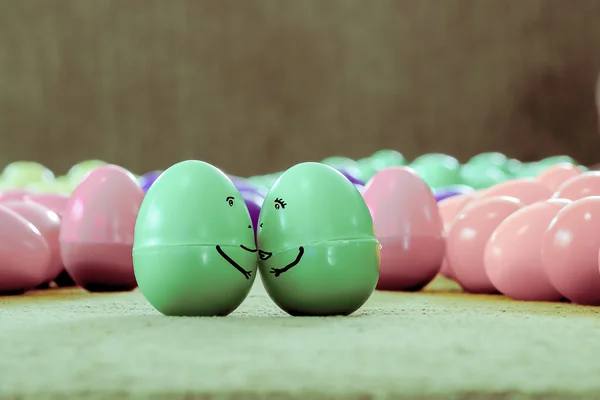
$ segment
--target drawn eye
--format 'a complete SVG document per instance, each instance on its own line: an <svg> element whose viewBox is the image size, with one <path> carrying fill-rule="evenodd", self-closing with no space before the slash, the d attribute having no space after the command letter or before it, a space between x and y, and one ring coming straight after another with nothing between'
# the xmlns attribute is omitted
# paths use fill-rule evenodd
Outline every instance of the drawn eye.
<svg viewBox="0 0 600 400"><path fill-rule="evenodd" d="M279 210L280 209L284 209L287 204L282 199L278 198L277 197L274 201L275 204L274 205L275 209Z"/></svg>
<svg viewBox="0 0 600 400"><path fill-rule="evenodd" d="M234 203L234 198L230 196L226 198L226 200L230 207L233 207Z"/></svg>

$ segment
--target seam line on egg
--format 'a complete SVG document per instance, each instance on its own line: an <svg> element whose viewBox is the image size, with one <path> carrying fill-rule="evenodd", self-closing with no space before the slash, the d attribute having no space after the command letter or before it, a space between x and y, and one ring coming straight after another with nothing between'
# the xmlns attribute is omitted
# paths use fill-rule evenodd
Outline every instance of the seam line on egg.
<svg viewBox="0 0 600 400"><path fill-rule="evenodd" d="M135 253L136 251L150 249L170 248L183 247L210 247L215 248L213 247L219 246L222 248L238 248L242 250L248 251L249 250L242 249L240 245L231 245L209 244L165 244L161 245L153 245L133 248L132 253Z"/></svg>
<svg viewBox="0 0 600 400"><path fill-rule="evenodd" d="M354 242L352 243L361 242L371 242L379 244L381 246L379 239L375 237L371 238L355 238L339 239L320 241L310 242L305 244L301 244L295 247L291 247L279 250L272 251L268 249L261 249L261 250L270 252L274 255L279 254L284 252L297 250L301 246L306 248L312 245L316 245L326 243L330 243L335 244L339 242Z"/></svg>

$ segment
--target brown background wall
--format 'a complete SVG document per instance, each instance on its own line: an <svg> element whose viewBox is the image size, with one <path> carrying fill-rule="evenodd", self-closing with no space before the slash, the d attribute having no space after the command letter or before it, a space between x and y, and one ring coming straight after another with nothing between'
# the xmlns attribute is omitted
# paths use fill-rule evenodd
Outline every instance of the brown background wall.
<svg viewBox="0 0 600 400"><path fill-rule="evenodd" d="M481 151L498 150L524 160L565 152L586 163L600 162L593 84L600 65L600 0L89 0L0 0L0 162L34 158L61 172L80 159L101 158L140 172L167 166L185 158L202 158L238 175L277 171L294 163L339 154L358 158L382 148L397 148L410 158L424 152L443 151L465 159Z"/></svg>

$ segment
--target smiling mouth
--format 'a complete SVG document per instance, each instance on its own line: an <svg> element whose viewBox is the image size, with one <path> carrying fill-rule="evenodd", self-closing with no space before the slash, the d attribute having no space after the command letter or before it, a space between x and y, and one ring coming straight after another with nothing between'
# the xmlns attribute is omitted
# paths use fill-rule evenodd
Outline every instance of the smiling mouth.
<svg viewBox="0 0 600 400"><path fill-rule="evenodd" d="M258 251L258 249L254 248L256 249L251 249L243 245L240 245L240 247L246 251L250 252L254 252L253 253Z"/></svg>
<svg viewBox="0 0 600 400"><path fill-rule="evenodd" d="M267 252L259 249L258 251L260 260L265 261L269 259L272 255L272 253L271 252Z"/></svg>

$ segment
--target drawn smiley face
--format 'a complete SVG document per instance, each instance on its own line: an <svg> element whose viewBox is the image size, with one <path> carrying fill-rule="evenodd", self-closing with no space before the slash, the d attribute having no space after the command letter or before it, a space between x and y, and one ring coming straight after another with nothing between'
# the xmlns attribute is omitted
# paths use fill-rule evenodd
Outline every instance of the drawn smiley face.
<svg viewBox="0 0 600 400"><path fill-rule="evenodd" d="M227 253L220 244L216 244L216 250L219 255L232 266L240 272L247 279L251 279L252 270L247 270L245 269L229 255ZM236 206L237 201L235 196L230 195L225 198L225 201L229 207L229 208L234 209ZM254 247L247 247L243 243L238 246L248 252L255 253L259 250ZM244 223L245 221L245 217L242 212L239 216ZM252 231L252 223L248 224L248 229Z"/></svg>
<svg viewBox="0 0 600 400"><path fill-rule="evenodd" d="M350 181L337 171L325 165L317 163L301 163L285 171L267 193L259 218L258 236L259 268L263 284L270 298L283 310L292 315L344 315L354 312L366 301L374 289L379 275L379 243L373 231L373 221L363 198Z"/></svg>
<svg viewBox="0 0 600 400"><path fill-rule="evenodd" d="M155 308L166 315L210 316L227 315L237 308L248 294L255 279L258 261L254 232L249 212L241 194L227 176L219 169L205 162L189 160L174 165L167 169L148 190L137 217L134 235L133 258L136 280L142 293Z"/></svg>
<svg viewBox="0 0 600 400"><path fill-rule="evenodd" d="M280 268L270 268L269 272L277 277L300 263L304 255L307 245L335 240L355 239L373 236L373 224L363 199L358 191L338 172L322 164L316 163L303 163L295 166L283 173L270 189L264 201L259 220L258 237L259 259L263 264L275 254L292 250L296 255Z"/></svg>
<svg viewBox="0 0 600 400"><path fill-rule="evenodd" d="M283 273L289 270L295 266L299 264L304 254L304 246L298 246L298 252L296 258L285 266L281 268L277 268L273 267L268 271L276 277L278 277ZM272 205L273 209L281 213L283 213L287 205L286 201L279 197L276 197L273 201ZM272 257L273 253L265 250L259 249L258 252L260 261L266 261ZM260 233L264 227L264 222L260 220L259 229ZM281 218L281 215L278 216Z"/></svg>

